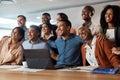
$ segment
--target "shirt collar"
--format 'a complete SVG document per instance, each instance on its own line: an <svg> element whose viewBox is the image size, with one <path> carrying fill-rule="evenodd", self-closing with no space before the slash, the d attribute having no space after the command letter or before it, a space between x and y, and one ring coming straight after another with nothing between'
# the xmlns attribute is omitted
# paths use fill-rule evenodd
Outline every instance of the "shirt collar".
<svg viewBox="0 0 120 80"><path fill-rule="evenodd" d="M61 36L61 39L66 40L76 37L75 36L74 34L70 34L68 38L67 39L63 39Z"/></svg>
<svg viewBox="0 0 120 80"><path fill-rule="evenodd" d="M41 40L39 38L38 40L33 43L36 44L37 44L41 42ZM31 43L30 40L29 42Z"/></svg>

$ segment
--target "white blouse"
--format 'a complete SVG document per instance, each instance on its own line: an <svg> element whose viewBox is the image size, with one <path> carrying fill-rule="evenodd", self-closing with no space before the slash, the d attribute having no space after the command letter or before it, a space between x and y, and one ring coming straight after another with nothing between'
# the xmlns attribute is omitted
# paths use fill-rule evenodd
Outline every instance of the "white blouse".
<svg viewBox="0 0 120 80"><path fill-rule="evenodd" d="M91 66L98 66L97 59L96 61L95 54L95 49L96 45L95 47L96 43L96 37L95 35L92 41L91 46L90 48L90 46L86 44L85 49L86 47L86 59L90 65Z"/></svg>
<svg viewBox="0 0 120 80"><path fill-rule="evenodd" d="M109 39L114 45L115 41L115 35L114 30L116 29L107 29L106 34L107 39Z"/></svg>

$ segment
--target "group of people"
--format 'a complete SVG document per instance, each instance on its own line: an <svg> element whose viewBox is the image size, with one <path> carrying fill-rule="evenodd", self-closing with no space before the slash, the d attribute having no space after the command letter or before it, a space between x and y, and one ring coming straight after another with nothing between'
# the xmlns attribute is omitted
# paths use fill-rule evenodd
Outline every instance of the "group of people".
<svg viewBox="0 0 120 80"><path fill-rule="evenodd" d="M119 36L120 24L120 7L116 5L108 5L102 10L100 20L100 25L95 24L92 20L93 15L95 14L95 9L91 6L86 6L82 9L82 13L81 15L84 22L79 28L80 29L76 30L73 28L71 23L68 17L65 13L58 13L56 18L57 22L57 26L50 23L51 17L49 13L43 13L42 16L42 22L39 26L35 25L31 25L28 30L25 25L26 21L26 17L20 14L17 18L18 26L20 27L15 27L12 31L12 32L11 36L6 36L1 39L0 44L0 64L6 64L13 65L21 64L23 59L23 53L24 49L49 49L49 50L51 57L54 61L55 67L59 67L64 68L64 67L83 66L96 66L102 68L114 68L119 67L120 63L120 57L118 56L120 53L120 40Z"/></svg>

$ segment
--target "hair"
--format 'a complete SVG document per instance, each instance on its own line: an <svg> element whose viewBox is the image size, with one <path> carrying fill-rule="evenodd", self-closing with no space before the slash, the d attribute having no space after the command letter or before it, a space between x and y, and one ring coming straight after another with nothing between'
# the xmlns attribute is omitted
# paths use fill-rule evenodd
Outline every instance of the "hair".
<svg viewBox="0 0 120 80"><path fill-rule="evenodd" d="M51 32L52 30L51 25L47 23L43 23L41 26L44 24L47 25L47 26Z"/></svg>
<svg viewBox="0 0 120 80"><path fill-rule="evenodd" d="M26 17L23 15L18 15L17 18L19 17L23 17L23 18L26 22Z"/></svg>
<svg viewBox="0 0 120 80"><path fill-rule="evenodd" d="M82 30L86 30L90 32L92 31L87 27L83 26L77 29L79 30L77 31Z"/></svg>
<svg viewBox="0 0 120 80"><path fill-rule="evenodd" d="M61 16L60 17L63 19L61 20L68 20L68 16L64 13L60 13L56 14Z"/></svg>
<svg viewBox="0 0 120 80"><path fill-rule="evenodd" d="M39 38L41 35L41 28L39 26L35 25L30 25L30 28L34 28L35 30L39 32L40 36L39 34Z"/></svg>
<svg viewBox="0 0 120 80"><path fill-rule="evenodd" d="M105 34L107 29L108 29L108 24L105 20L105 16L106 12L108 9L112 9L113 11L113 23L115 27L116 27L120 26L120 7L116 5L109 5L105 6L105 7L101 13L100 23L103 29L104 34Z"/></svg>
<svg viewBox="0 0 120 80"><path fill-rule="evenodd" d="M17 29L19 34L21 35L19 36L23 36L19 39L20 42L23 38L24 39L25 30L24 32L23 28L19 27L15 27L12 31L12 32L16 29Z"/></svg>
<svg viewBox="0 0 120 80"><path fill-rule="evenodd" d="M70 21L68 20L60 20L63 22L68 26L70 26L70 29L72 25Z"/></svg>
<svg viewBox="0 0 120 80"><path fill-rule="evenodd" d="M95 12L95 9L91 6L85 6L84 9L88 9L91 13L92 11L92 16Z"/></svg>
<svg viewBox="0 0 120 80"><path fill-rule="evenodd" d="M51 17L49 13L43 13L42 15L48 16Z"/></svg>
<svg viewBox="0 0 120 80"><path fill-rule="evenodd" d="M84 30L88 32L88 36L87 39L91 39L92 36L93 38L93 36L90 29L84 26L83 26L79 28L78 31L78 35L80 35L79 31L80 33L80 31L84 31Z"/></svg>
<svg viewBox="0 0 120 80"><path fill-rule="evenodd" d="M40 30L41 30L39 26L35 25L30 25L30 28L34 28L36 31L40 32Z"/></svg>

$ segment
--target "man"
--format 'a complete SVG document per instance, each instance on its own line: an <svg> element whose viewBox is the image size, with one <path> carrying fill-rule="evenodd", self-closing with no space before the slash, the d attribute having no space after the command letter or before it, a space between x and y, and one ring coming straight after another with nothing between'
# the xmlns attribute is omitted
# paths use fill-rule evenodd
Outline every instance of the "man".
<svg viewBox="0 0 120 80"><path fill-rule="evenodd" d="M42 16L42 23L45 23L50 26L51 31L54 36L57 37L56 34L55 30L57 29L57 26L53 25L50 23L51 17L49 13L43 13ZM41 36L43 36L42 33L41 31ZM41 26L42 24L39 26L42 28Z"/></svg>
<svg viewBox="0 0 120 80"><path fill-rule="evenodd" d="M23 15L18 15L17 17L17 21L18 27L21 27L25 32L23 40L21 40L21 43L29 38L27 36L28 30L26 26L26 17ZM2 38L7 37L11 37L9 36L5 36Z"/></svg>
<svg viewBox="0 0 120 80"><path fill-rule="evenodd" d="M47 47L46 43L41 40L40 39L40 28L39 27L35 25L31 25L28 31L28 40L24 41L23 44L22 44L24 49L47 49Z"/></svg>
<svg viewBox="0 0 120 80"><path fill-rule="evenodd" d="M62 20L58 22L58 31L61 37L56 39L54 42L49 42L49 44L51 48L55 48L58 49L59 54L55 54L54 52L51 52L51 57L57 60L57 62L56 67L60 67L63 68L67 66L76 66L81 65L81 57L80 48L82 44L82 40L77 36L74 34L70 34L71 22L67 20Z"/></svg>
<svg viewBox="0 0 120 80"><path fill-rule="evenodd" d="M56 19L57 21L57 23L62 20L69 20L67 14L63 13L57 13ZM71 26L70 33L76 34L76 30L72 27ZM56 32L57 33L57 29ZM57 35L58 35L59 34L57 34Z"/></svg>
<svg viewBox="0 0 120 80"><path fill-rule="evenodd" d="M83 21L84 19L84 24L83 22L82 26L86 26L87 27L91 30L93 36L94 35L95 35L102 32L102 30L101 26L97 25L91 21L92 18L95 12L94 8L91 6L85 6L82 10L82 15L81 13L82 17Z"/></svg>
<svg viewBox="0 0 120 80"><path fill-rule="evenodd" d="M25 40L29 39L28 38L27 36L28 30L26 26L26 17L23 15L18 15L17 18L18 27L22 27L24 29L25 33Z"/></svg>
<svg viewBox="0 0 120 80"><path fill-rule="evenodd" d="M95 35L94 38L90 30L91 29L89 29L86 27L81 27L80 29L79 27L78 33L81 38L87 42L83 44L81 48L82 57L83 65L84 66L90 65L91 66L96 66L102 68L114 68L119 67L120 63L120 61L118 57L119 56L115 56L117 55L113 54L111 50L113 46L111 44L109 40L105 39L101 41L99 41L96 37Z"/></svg>

